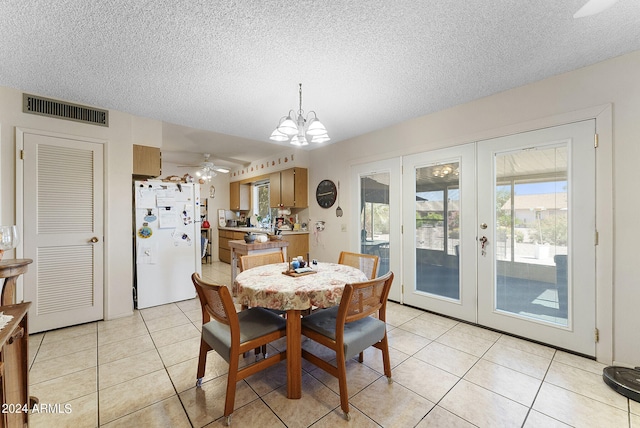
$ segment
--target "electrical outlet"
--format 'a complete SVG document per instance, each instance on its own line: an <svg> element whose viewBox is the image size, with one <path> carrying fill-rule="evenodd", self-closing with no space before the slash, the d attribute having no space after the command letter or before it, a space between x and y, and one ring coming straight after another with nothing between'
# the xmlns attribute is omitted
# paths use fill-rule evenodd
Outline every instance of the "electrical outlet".
<svg viewBox="0 0 640 428"><path fill-rule="evenodd" d="M341 223L341 231L343 232L347 232L347 225L343 223L342 225Z"/></svg>

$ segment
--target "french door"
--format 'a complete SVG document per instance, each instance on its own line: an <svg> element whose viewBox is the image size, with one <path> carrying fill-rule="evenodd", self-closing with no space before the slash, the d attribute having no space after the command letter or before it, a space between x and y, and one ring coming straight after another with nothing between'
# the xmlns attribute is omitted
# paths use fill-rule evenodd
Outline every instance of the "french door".
<svg viewBox="0 0 640 428"><path fill-rule="evenodd" d="M408 304L468 321L476 322L477 291L475 285L476 272L475 241L476 178L475 163L475 143L408 156L403 159L403 250L404 302Z"/></svg>
<svg viewBox="0 0 640 428"><path fill-rule="evenodd" d="M403 252L402 268L404 287L403 301L408 304L588 355L595 355L595 178L594 119L405 157L402 162Z"/></svg>
<svg viewBox="0 0 640 428"><path fill-rule="evenodd" d="M379 255L378 277L390 271L400 272L401 242L400 207L400 173L401 169L400 158L387 160L354 166L351 171L352 194L358 196L353 199L352 212L357 213L356 217L351 215L351 229L356 232L356 244L351 247L352 251ZM394 281L388 298L397 302L402 302L402 282L399 274Z"/></svg>
<svg viewBox="0 0 640 428"><path fill-rule="evenodd" d="M478 322L483 325L588 355L595 356L595 230L595 149L593 143L595 120L590 120L479 142L478 149L478 200Z"/></svg>

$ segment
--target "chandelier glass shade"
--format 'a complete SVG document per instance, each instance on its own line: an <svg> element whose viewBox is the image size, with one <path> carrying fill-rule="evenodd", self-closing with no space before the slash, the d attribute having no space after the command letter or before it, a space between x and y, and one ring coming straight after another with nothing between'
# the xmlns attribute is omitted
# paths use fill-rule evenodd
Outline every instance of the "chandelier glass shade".
<svg viewBox="0 0 640 428"><path fill-rule="evenodd" d="M326 129L319 119L314 111L311 111L305 116L302 106L302 85L300 82L299 87L299 109L297 114L292 110L289 111L288 115L281 118L278 125L269 138L274 141L282 142L289 141L291 145L303 146L308 145L310 141L316 143L322 143L330 140Z"/></svg>
<svg viewBox="0 0 640 428"><path fill-rule="evenodd" d="M205 166L200 170L196 171L195 175L199 178L204 180L206 181L210 181L213 177L217 176L216 172L211 169L207 166Z"/></svg>
<svg viewBox="0 0 640 428"><path fill-rule="evenodd" d="M202 165L200 169L195 173L198 178L209 182L212 178L217 176L217 172L225 173L229 173L230 171L228 168L215 166L212 162L205 161Z"/></svg>
<svg viewBox="0 0 640 428"><path fill-rule="evenodd" d="M434 167L432 173L434 177L440 178L444 178L450 176L459 176L459 168L454 165L441 165Z"/></svg>

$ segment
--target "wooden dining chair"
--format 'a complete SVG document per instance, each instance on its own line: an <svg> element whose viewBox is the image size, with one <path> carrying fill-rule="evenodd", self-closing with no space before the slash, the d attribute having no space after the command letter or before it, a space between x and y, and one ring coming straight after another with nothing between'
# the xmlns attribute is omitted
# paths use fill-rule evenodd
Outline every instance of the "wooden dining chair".
<svg viewBox="0 0 640 428"><path fill-rule="evenodd" d="M284 257L282 251L277 252L242 255L240 258L240 272L259 266L278 263L284 263ZM260 349L256 349L255 352L256 359L258 359L261 352L267 358L266 344ZM280 316L285 316L285 311L269 309L268 310ZM243 311L249 307L245 304L241 304Z"/></svg>
<svg viewBox="0 0 640 428"><path fill-rule="evenodd" d="M363 271L368 278L371 279L375 278L377 275L379 259L379 256L371 254L365 254L342 251L339 257L338 264L348 265L354 267Z"/></svg>
<svg viewBox="0 0 640 428"><path fill-rule="evenodd" d="M271 264L280 263L284 263L284 257L282 251L266 253L251 254L249 255L242 255L240 258L240 271L244 271L251 268L264 265Z"/></svg>
<svg viewBox="0 0 640 428"><path fill-rule="evenodd" d="M359 362L363 362L363 351L369 347L374 346L382 351L384 373L391 384L391 370L386 329L386 305L389 292L393 279L393 271L382 276L365 282L346 284L339 306L315 312L308 316L302 318L301 322L303 335L333 350L336 355L336 366L304 349L301 356L338 379L341 405L346 419L350 420L346 372L346 361L359 354Z"/></svg>
<svg viewBox="0 0 640 428"><path fill-rule="evenodd" d="M237 313L234 304L230 291L226 286L205 282L198 273L192 273L192 280L200 300L202 311L202 331L198 365L196 386L201 387L205 371L207 353L213 349L230 364L227 378L226 397L224 410L225 422L229 426L234 406L236 387L236 382L276 364L286 358L286 351L267 357L247 366L239 368L239 360L244 353L286 336L286 321L281 317L267 310L258 307L245 310Z"/></svg>

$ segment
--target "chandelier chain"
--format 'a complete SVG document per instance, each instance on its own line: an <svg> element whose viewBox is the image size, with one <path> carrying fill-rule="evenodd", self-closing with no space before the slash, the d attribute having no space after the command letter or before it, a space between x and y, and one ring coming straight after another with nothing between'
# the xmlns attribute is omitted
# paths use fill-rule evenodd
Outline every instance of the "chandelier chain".
<svg viewBox="0 0 640 428"><path fill-rule="evenodd" d="M299 115L303 115L304 111L302 109L302 83L299 83L299 112L298 110Z"/></svg>

